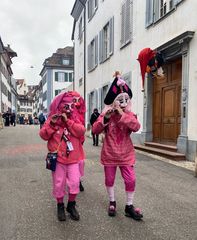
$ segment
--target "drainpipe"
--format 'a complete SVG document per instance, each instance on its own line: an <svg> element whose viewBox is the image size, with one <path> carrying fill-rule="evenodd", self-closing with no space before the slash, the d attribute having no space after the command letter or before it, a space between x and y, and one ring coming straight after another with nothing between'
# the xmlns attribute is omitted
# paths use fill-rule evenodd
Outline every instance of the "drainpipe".
<svg viewBox="0 0 197 240"><path fill-rule="evenodd" d="M75 75L74 77L75 69L75 64L73 64L73 91L75 91ZM73 41L73 47L75 50L75 43L73 39L72 43ZM73 63L75 60L75 59L73 59ZM75 56L73 57L75 58Z"/></svg>

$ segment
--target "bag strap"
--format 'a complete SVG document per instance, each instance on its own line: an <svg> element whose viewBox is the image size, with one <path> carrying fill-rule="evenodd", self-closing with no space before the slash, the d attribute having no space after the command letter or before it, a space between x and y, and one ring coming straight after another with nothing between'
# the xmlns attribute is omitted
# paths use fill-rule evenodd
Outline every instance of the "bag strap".
<svg viewBox="0 0 197 240"><path fill-rule="evenodd" d="M60 142L57 147L56 152L58 152L61 145L62 140L64 132L63 132L61 137Z"/></svg>

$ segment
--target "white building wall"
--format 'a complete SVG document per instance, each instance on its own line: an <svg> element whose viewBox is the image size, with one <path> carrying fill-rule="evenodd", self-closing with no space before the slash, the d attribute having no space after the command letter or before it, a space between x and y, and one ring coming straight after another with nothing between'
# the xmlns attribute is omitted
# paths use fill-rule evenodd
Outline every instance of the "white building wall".
<svg viewBox="0 0 197 240"><path fill-rule="evenodd" d="M113 81L113 73L118 69L123 75L127 73L131 74L131 87L133 94L132 103L133 101L133 110L138 116L139 120L143 126L144 117L143 113L144 107L144 101L146 101L142 92L140 67L137 58L139 53L143 48L148 47L155 49L187 31L192 31L197 32L197 21L195 21L197 14L197 0L185 0L180 3L175 10L168 14L163 18L154 24L147 28L145 27L146 17L146 1L142 0L137 1L133 1L133 30L131 43L120 50L121 28L121 8L123 1L106 0L106 1L98 0L98 8L90 21L86 20L86 56L88 56L87 47L95 36L99 34L100 30L104 27L111 17L114 17L114 51L112 56L101 65L98 60L98 66L92 71L88 73L88 60L86 57L86 96L96 89L96 90ZM189 58L189 73L187 77L189 84L187 96L188 96L188 103L187 136L189 141L197 141L197 126L196 122L197 116L197 108L194 107L197 102L196 86L197 74L197 69L196 65L197 59L197 37L195 32L193 39L189 43L189 50L188 54ZM82 95L84 88L78 88L77 83L80 77L80 63L82 67L83 55L83 49L84 45L79 42L78 37L78 21L76 25L74 36L75 42L75 87ZM86 17L88 11L86 2ZM87 98L87 105L89 103Z"/></svg>
<svg viewBox="0 0 197 240"><path fill-rule="evenodd" d="M74 89L78 92L83 96L84 94L84 11L82 11L80 18L79 16L79 20L76 24L74 35L75 42L74 43L74 48L78 50L76 51L74 51ZM79 36L79 24L81 17L82 19L82 38L80 41Z"/></svg>

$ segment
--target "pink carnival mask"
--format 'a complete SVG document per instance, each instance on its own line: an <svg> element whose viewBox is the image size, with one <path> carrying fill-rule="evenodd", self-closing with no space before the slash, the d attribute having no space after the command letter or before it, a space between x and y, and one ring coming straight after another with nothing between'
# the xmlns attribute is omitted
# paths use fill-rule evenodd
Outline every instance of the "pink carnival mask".
<svg viewBox="0 0 197 240"><path fill-rule="evenodd" d="M130 101L129 95L128 94L124 92L124 93L119 94L115 99L113 104L114 106L114 108L119 107L122 109L123 109L123 111L127 108L128 104Z"/></svg>

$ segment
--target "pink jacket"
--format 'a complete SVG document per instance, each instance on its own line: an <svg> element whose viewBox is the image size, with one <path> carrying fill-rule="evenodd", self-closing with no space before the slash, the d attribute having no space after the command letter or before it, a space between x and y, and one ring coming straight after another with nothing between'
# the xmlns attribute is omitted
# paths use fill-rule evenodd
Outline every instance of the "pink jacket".
<svg viewBox="0 0 197 240"><path fill-rule="evenodd" d="M115 114L112 115L108 123L106 124L103 123L104 117L101 113L100 117L97 120L93 125L93 133L100 134L103 130L105 134L104 142L101 153L101 163L104 165L118 166L133 165L135 164L135 152L132 141L130 135L133 132L137 132L140 128L140 124L136 118L133 112L124 112L122 116Z"/></svg>
<svg viewBox="0 0 197 240"><path fill-rule="evenodd" d="M50 152L54 152L57 150L59 142L61 141L61 144L59 148L58 155L58 162L65 164L67 164L76 163L85 158L85 156L81 142L81 137L84 136L85 132L85 128L82 123L77 123L70 119L68 119L66 123L63 124L65 125L60 125L52 126L50 123L50 117L45 123L41 129L39 135L40 133L40 136L43 140L48 141L47 147ZM65 126L70 134L70 140L72 143L74 150L70 152L68 156L67 157L66 150L66 144L64 140L62 138L62 142L61 139L64 129Z"/></svg>

